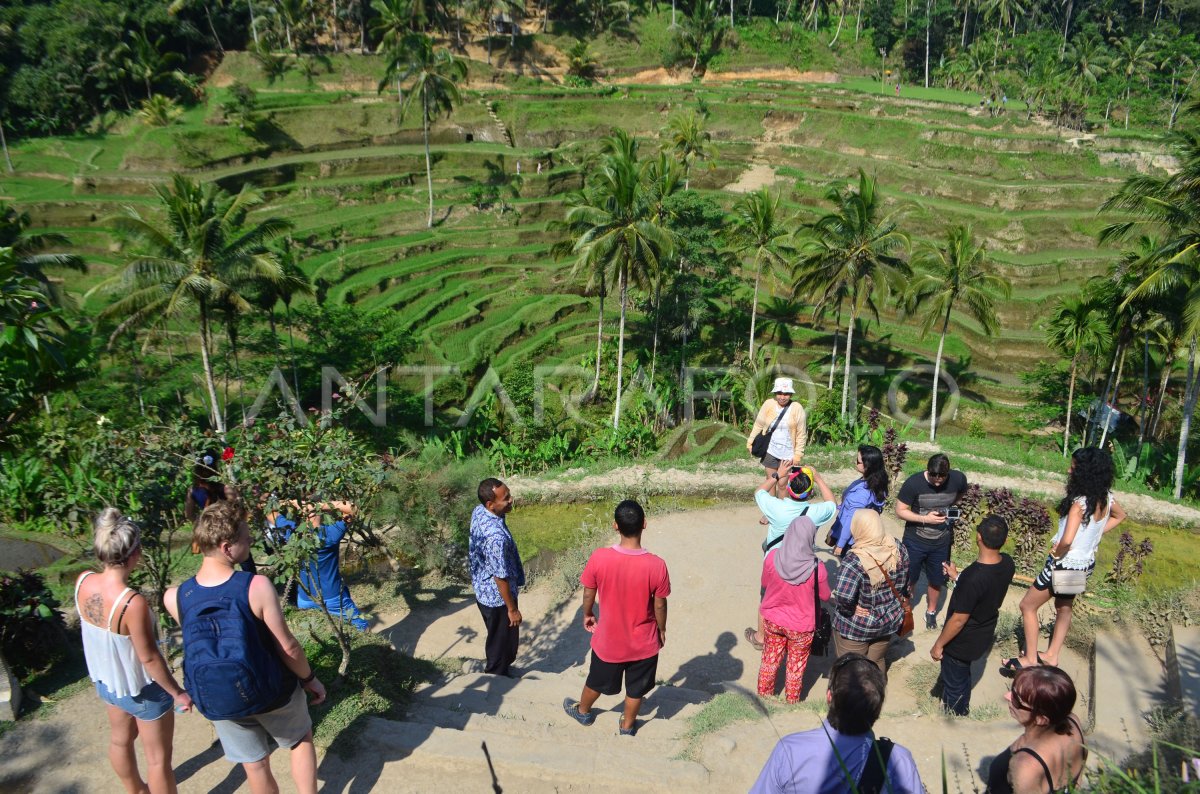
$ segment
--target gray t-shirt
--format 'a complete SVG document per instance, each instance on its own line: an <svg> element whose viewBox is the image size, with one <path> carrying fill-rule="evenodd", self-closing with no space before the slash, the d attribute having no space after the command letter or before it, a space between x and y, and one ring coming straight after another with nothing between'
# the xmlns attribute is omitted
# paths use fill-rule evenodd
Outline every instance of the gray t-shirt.
<svg viewBox="0 0 1200 794"><path fill-rule="evenodd" d="M961 471L951 470L945 482L937 488L927 480L924 472L919 472L909 477L902 486L897 497L897 501L906 504L917 514L924 515L934 512L944 513L948 507L956 503L959 497L968 487L967 479ZM952 538L952 522L945 522L938 524L925 524L906 522L904 534L905 539L915 538L928 543L947 542Z"/></svg>

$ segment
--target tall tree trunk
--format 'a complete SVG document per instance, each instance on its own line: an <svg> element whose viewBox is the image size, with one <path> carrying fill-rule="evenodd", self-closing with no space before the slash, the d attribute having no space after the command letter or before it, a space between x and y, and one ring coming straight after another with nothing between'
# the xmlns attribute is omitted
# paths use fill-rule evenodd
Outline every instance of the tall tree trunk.
<svg viewBox="0 0 1200 794"><path fill-rule="evenodd" d="M863 0L859 0L856 12L856 19L855 42L859 42L861 31L862 12L863 4Z"/></svg>
<svg viewBox="0 0 1200 794"><path fill-rule="evenodd" d="M428 88L422 88L423 122L424 145L427 174L428 200L428 218L427 227L432 229L433 221L433 200L430 151L429 138Z"/></svg>
<svg viewBox="0 0 1200 794"><path fill-rule="evenodd" d="M653 384L655 374L657 353L659 334L659 328L661 309L660 301L661 295L661 277L655 285L654 310L653 340L652 347L652 356L650 372L650 382Z"/></svg>
<svg viewBox="0 0 1200 794"><path fill-rule="evenodd" d="M203 6L208 24L212 35L219 51L223 54L225 50L215 28L208 3L204 3Z"/></svg>
<svg viewBox="0 0 1200 794"><path fill-rule="evenodd" d="M843 385L841 408L840 417L845 418L848 408L849 386L849 375L854 329L858 313L856 307L851 313L848 323L846 344L844 358Z"/></svg>
<svg viewBox="0 0 1200 794"><path fill-rule="evenodd" d="M1130 109L1129 105L1130 99L1130 87L1128 83L1125 95L1124 129L1128 131L1129 123Z"/></svg>
<svg viewBox="0 0 1200 794"><path fill-rule="evenodd" d="M969 2L964 4L964 12L962 26L960 49L966 49L966 42L969 8Z"/></svg>
<svg viewBox="0 0 1200 794"><path fill-rule="evenodd" d="M1122 346L1120 353L1111 399L1111 403L1115 409L1119 403L1118 396L1120 381L1122 376L1126 347ZM1109 424L1106 420L1098 446L1103 448L1107 438Z"/></svg>
<svg viewBox="0 0 1200 794"><path fill-rule="evenodd" d="M614 429L619 429L623 383L623 356L627 295L627 264L622 264L619 274L620 312L616 394L613 423Z"/></svg>
<svg viewBox="0 0 1200 794"><path fill-rule="evenodd" d="M756 256L755 263L756 267L750 331L749 344L749 359L753 359L758 296L759 292L761 261L760 257Z"/></svg>
<svg viewBox="0 0 1200 794"><path fill-rule="evenodd" d="M1063 457L1066 457L1068 448L1070 427L1072 415L1074 391L1075 389L1078 358L1078 351L1072 358L1070 374L1069 390L1063 440Z"/></svg>
<svg viewBox="0 0 1200 794"><path fill-rule="evenodd" d="M1062 59L1065 53L1065 48L1068 40L1070 19L1073 8L1073 0L1067 0L1067 9L1063 32L1063 40L1060 49L1060 60Z"/></svg>
<svg viewBox="0 0 1200 794"><path fill-rule="evenodd" d="M7 173L12 174L14 170L3 129L3 119L0 117L0 149L2 149L5 160Z"/></svg>
<svg viewBox="0 0 1200 794"><path fill-rule="evenodd" d="M1145 438L1145 432L1148 418L1146 409L1149 393L1149 335L1147 331L1144 335L1143 366L1143 389L1138 410L1137 419L1139 427L1138 444L1139 455Z"/></svg>
<svg viewBox="0 0 1200 794"><path fill-rule="evenodd" d="M1160 422L1167 388L1171 371L1173 368L1173 349L1169 346L1164 353L1164 362L1160 379L1158 397L1153 415L1153 419L1150 432L1152 438L1157 438L1158 426Z"/></svg>
<svg viewBox="0 0 1200 794"><path fill-rule="evenodd" d="M603 333L604 304L606 289L602 284L599 294L599 307L597 333L597 348L594 381L588 393L585 397L585 401L590 401L597 396L600 382Z"/></svg>
<svg viewBox="0 0 1200 794"><path fill-rule="evenodd" d="M1103 417L1106 407L1110 400L1110 394L1114 377L1116 372L1118 359L1121 345L1119 343L1115 349L1114 349L1109 372L1102 395L1101 405L1099 410ZM1093 430L1092 423L1090 420L1084 432L1084 445L1089 446L1093 436Z"/></svg>
<svg viewBox="0 0 1200 794"><path fill-rule="evenodd" d="M201 353L205 382L210 402L211 416L217 433L224 441L225 429L221 409L218 399L208 348L209 326L208 310L205 302L201 301L200 307L201 335Z"/></svg>
<svg viewBox="0 0 1200 794"><path fill-rule="evenodd" d="M925 42L924 75L924 87L929 89L929 72L930 50L930 41L932 18L931 10L932 0L926 0L926 12L927 20Z"/></svg>
<svg viewBox="0 0 1200 794"><path fill-rule="evenodd" d="M1185 401L1181 421L1174 482L1174 499L1180 499L1182 494L1183 478L1185 472L1187 447L1192 417L1195 407L1198 392L1196 379L1195 364L1197 345L1197 339L1194 334L1190 340L1186 374Z"/></svg>
<svg viewBox="0 0 1200 794"><path fill-rule="evenodd" d="M833 38L828 45L829 47L833 47L836 43L839 37L844 22L845 10L845 0L841 0L839 3L839 16L838 25Z"/></svg>
<svg viewBox="0 0 1200 794"><path fill-rule="evenodd" d="M259 47L259 38L257 29L256 18L253 7L253 0L247 0L247 8L248 8L251 25L252 34L254 42L256 48Z"/></svg>
<svg viewBox="0 0 1200 794"><path fill-rule="evenodd" d="M729 8L730 12L729 22L730 24L730 29L732 30L734 26L734 0L730 0Z"/></svg>
<svg viewBox="0 0 1200 794"><path fill-rule="evenodd" d="M293 327L290 314L290 301L285 303L285 312L289 338L290 360L292 375L294 394L296 400L300 399L300 391L298 385L298 377L294 341Z"/></svg>
<svg viewBox="0 0 1200 794"><path fill-rule="evenodd" d="M932 389L931 393L932 397L930 436L930 442L936 441L936 434L938 415L937 409L938 405L937 397L940 384L940 367L952 308L948 305L935 359Z"/></svg>

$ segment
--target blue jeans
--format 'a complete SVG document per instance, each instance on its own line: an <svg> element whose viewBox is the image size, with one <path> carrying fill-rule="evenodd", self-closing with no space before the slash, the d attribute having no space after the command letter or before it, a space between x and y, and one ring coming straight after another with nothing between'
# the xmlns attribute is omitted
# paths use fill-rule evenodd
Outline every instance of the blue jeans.
<svg viewBox="0 0 1200 794"><path fill-rule="evenodd" d="M967 716L969 712L969 706L971 687L971 664L944 654L941 661L942 701L945 711L961 716Z"/></svg>

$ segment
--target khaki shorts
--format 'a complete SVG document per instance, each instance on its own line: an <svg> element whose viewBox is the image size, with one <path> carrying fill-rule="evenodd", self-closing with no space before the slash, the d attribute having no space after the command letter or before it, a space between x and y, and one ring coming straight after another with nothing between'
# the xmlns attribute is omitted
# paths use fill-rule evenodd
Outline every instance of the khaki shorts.
<svg viewBox="0 0 1200 794"><path fill-rule="evenodd" d="M271 750L269 742L272 738L280 748L293 749L311 732L312 724L305 691L297 684L295 691L287 703L277 709L237 720L214 720L213 724L224 751L226 760L232 763L253 763L267 757Z"/></svg>

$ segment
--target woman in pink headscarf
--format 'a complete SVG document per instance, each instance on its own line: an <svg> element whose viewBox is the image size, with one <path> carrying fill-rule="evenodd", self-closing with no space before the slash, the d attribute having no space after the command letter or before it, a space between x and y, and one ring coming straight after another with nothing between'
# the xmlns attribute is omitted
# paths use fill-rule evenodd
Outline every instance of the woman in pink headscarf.
<svg viewBox="0 0 1200 794"><path fill-rule="evenodd" d="M813 547L817 527L808 516L799 516L790 524L779 547L769 551L764 560L761 583L765 591L760 606L763 625L763 649L758 681L758 695L768 696L774 693L777 670L786 650L785 696L788 703L799 703L804 675L817 622L817 600L828 601L832 595L824 566L816 559Z"/></svg>

